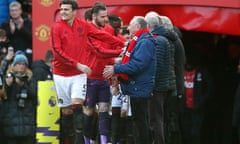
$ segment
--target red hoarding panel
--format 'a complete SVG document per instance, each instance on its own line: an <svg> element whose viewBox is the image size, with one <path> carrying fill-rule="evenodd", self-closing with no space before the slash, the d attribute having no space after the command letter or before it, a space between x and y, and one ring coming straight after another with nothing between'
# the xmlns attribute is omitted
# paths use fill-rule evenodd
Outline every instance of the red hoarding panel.
<svg viewBox="0 0 240 144"><path fill-rule="evenodd" d="M114 6L108 7L109 14L113 13L118 15L122 17L124 24L128 24L132 17L136 15L140 15L144 16L147 12L151 11L155 11L162 15L168 16L173 22L173 24L177 26L182 29L187 30L199 31L219 33L225 34L236 35L240 35L240 9L221 8L213 7L207 7L185 6L177 6L156 5L152 6ZM80 9L78 13L78 17L83 17L84 13L87 9ZM58 15L55 20L59 18Z"/></svg>
<svg viewBox="0 0 240 144"><path fill-rule="evenodd" d="M236 35L240 35L240 9L230 8L208 7L193 6L171 5L134 5L130 6L109 6L108 9L109 13L113 13L117 14L123 18L124 24L128 24L131 18L136 15L144 15L151 10L156 11L160 14L170 17L175 25L183 29L188 30L200 31L227 34ZM33 2L33 11L32 15L33 21L33 33L34 31L33 40L33 59L45 58L44 57L45 52L50 48L49 36L50 38L50 29L55 19L55 13L58 8L59 0L37 0ZM82 17L86 9L79 9L79 16ZM234 0L229 3L236 3L240 1L234 1ZM79 1L82 5L85 1L85 0L83 1ZM93 0L87 0L90 2Z"/></svg>
<svg viewBox="0 0 240 144"><path fill-rule="evenodd" d="M159 9L160 14L170 17L174 24L180 28L187 30L210 32L226 34L235 35L240 35L240 9L221 8L213 7L204 7L184 6L180 7L176 6L171 6L171 9L167 6L161 6Z"/></svg>
<svg viewBox="0 0 240 144"><path fill-rule="evenodd" d="M220 7L239 8L240 8L240 0L101 0L101 2L103 2L109 6L129 5L168 5L181 5L198 6L207 6ZM78 0L80 6L83 7L89 7L93 5L96 1L97 0Z"/></svg>
<svg viewBox="0 0 240 144"><path fill-rule="evenodd" d="M56 0L34 0L32 3L32 16L33 28L32 26L33 32L33 59L43 59L45 54L48 49L50 49L49 39L50 35L50 30L51 26L54 21L54 13L58 7L58 4L54 1Z"/></svg>

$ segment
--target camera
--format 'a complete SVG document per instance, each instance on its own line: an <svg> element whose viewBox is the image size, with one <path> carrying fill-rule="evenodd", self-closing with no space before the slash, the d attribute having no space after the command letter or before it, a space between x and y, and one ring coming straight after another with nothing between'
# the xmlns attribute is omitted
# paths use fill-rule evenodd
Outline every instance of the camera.
<svg viewBox="0 0 240 144"><path fill-rule="evenodd" d="M26 89L22 89L21 92L16 95L16 96L18 100L18 106L22 108L26 107L25 106L25 100L27 99L28 95L27 94L27 90Z"/></svg>
<svg viewBox="0 0 240 144"><path fill-rule="evenodd" d="M28 76L25 74L15 73L15 77L22 81L27 81L28 80Z"/></svg>

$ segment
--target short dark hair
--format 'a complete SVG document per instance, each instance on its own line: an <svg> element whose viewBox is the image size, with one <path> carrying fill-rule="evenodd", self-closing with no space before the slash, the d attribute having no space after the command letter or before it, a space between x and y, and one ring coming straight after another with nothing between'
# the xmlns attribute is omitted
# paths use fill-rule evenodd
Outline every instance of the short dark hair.
<svg viewBox="0 0 240 144"><path fill-rule="evenodd" d="M91 21L92 19L92 9L90 8L86 10L84 14L85 21L86 20L87 20Z"/></svg>
<svg viewBox="0 0 240 144"><path fill-rule="evenodd" d="M107 10L107 9L104 3L98 2L96 2L92 7L92 14L96 14L101 10Z"/></svg>
<svg viewBox="0 0 240 144"><path fill-rule="evenodd" d="M109 22L109 23L113 28L115 32L113 33L116 35L120 34L119 33L119 29L120 30L122 25L122 21L120 17L114 14L112 14L108 16Z"/></svg>
<svg viewBox="0 0 240 144"><path fill-rule="evenodd" d="M72 9L75 10L77 10L79 8L78 5L77 1L75 0L61 0L60 5L60 6L64 4L68 4L72 5Z"/></svg>
<svg viewBox="0 0 240 144"><path fill-rule="evenodd" d="M121 22L122 22L121 18L115 14L112 14L108 16L109 21L110 25L112 25L114 28L118 26L121 26Z"/></svg>

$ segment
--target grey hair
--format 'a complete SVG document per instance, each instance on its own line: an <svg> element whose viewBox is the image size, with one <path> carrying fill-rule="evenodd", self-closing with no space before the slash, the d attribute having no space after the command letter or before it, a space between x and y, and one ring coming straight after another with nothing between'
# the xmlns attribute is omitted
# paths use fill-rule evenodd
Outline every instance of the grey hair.
<svg viewBox="0 0 240 144"><path fill-rule="evenodd" d="M171 20L169 20L171 19L166 16L158 16L160 17L162 21L162 25L167 29L172 30L173 29L173 25Z"/></svg>
<svg viewBox="0 0 240 144"><path fill-rule="evenodd" d="M13 8L11 7L16 7L20 9L22 8L20 7L22 7L20 2L16 1L14 1L9 4L9 9Z"/></svg>
<svg viewBox="0 0 240 144"><path fill-rule="evenodd" d="M151 30L157 28L160 24L159 20L159 16L151 15L147 15L146 14L145 19L149 26L149 30L150 28Z"/></svg>
<svg viewBox="0 0 240 144"><path fill-rule="evenodd" d="M149 12L145 15L145 17L152 16L159 16L159 14L157 12L151 11Z"/></svg>
<svg viewBox="0 0 240 144"><path fill-rule="evenodd" d="M140 28L144 29L147 28L147 23L144 18L143 16L134 16L133 20L139 24Z"/></svg>

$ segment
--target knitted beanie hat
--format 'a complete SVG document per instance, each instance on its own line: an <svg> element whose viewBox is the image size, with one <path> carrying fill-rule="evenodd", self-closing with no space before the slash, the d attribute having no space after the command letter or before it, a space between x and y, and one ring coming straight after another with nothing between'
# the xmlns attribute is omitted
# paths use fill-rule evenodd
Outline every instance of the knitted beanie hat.
<svg viewBox="0 0 240 144"><path fill-rule="evenodd" d="M21 54L25 55L25 53L21 50L17 50L15 53L15 55L17 55Z"/></svg>
<svg viewBox="0 0 240 144"><path fill-rule="evenodd" d="M20 62L22 62L26 64L27 66L28 64L28 60L26 56L24 54L20 53L20 54L15 55L13 62L13 65L15 65Z"/></svg>

